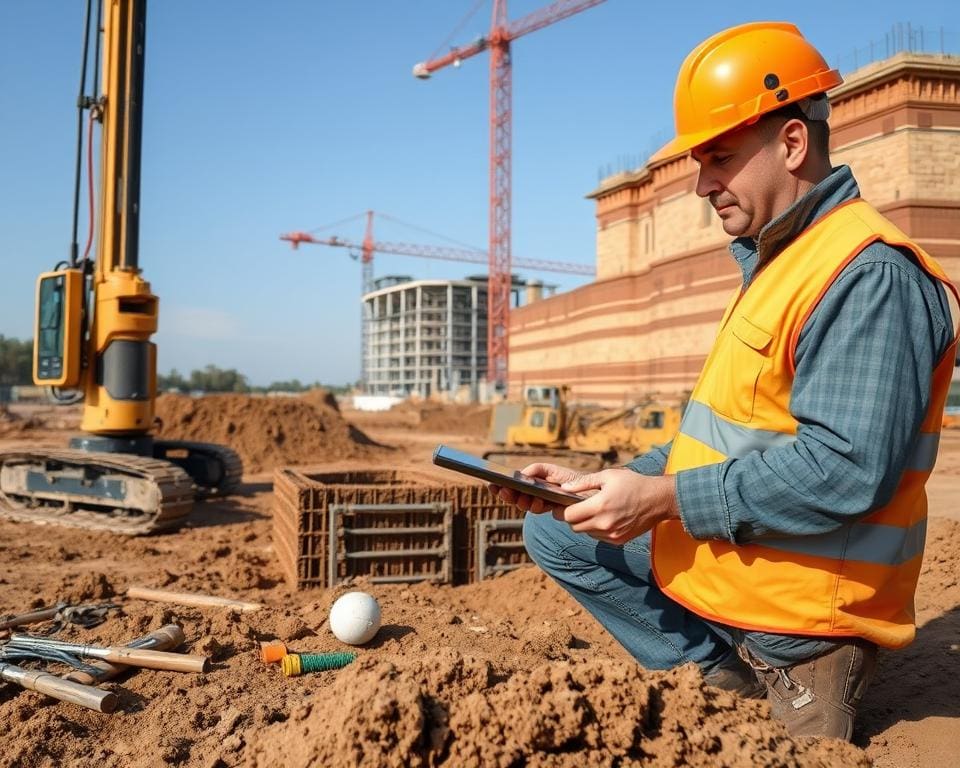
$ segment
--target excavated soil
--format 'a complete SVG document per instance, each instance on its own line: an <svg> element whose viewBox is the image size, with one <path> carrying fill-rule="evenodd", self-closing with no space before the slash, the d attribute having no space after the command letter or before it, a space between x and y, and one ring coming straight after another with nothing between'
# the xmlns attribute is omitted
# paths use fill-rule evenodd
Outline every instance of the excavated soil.
<svg viewBox="0 0 960 768"><path fill-rule="evenodd" d="M121 697L113 715L95 713L8 685L0 685L0 721L6 725L0 766L95 766L137 768L172 765L201 768L285 766L671 766L948 766L960 751L960 581L960 524L954 504L934 503L917 600L919 631L916 643L898 653L882 653L880 670L864 704L852 745L830 740L790 739L763 702L747 701L706 686L692 665L667 672L644 671L571 599L533 566L482 583L459 587L354 583L327 590L292 592L283 581L271 539L272 488L255 477L234 497L196 506L187 527L176 533L139 539L0 521L0 613L18 613L56 602L115 602L106 623L92 629L65 626L58 636L94 644L123 643L172 621L184 627L187 652L209 655L213 668L203 675L141 670L103 685ZM324 623L331 604L341 593L359 587L377 596L385 623L375 639L344 669L288 678L258 659L259 642L281 639L300 652L345 650ZM237 396L208 399L209 430L195 435L211 442L233 421L229 436L270 432L270 418L330 419L327 425L345 421L323 394L295 400L236 403ZM127 600L125 590L134 584L208 593L261 602L265 607L254 614ZM960 491L960 435L945 435L931 498L957 499ZM372 420L363 421L369 441L392 442L390 461L427 462L434 438L397 440L395 424L379 431ZM63 442L69 432L35 425L1 442ZM330 441L303 453L306 463L334 458L325 445L342 452L347 444ZM477 451L476 436L450 432L444 440ZM356 467L381 466L382 459L359 459Z"/></svg>
<svg viewBox="0 0 960 768"><path fill-rule="evenodd" d="M355 423L362 424L369 423L378 429L419 430L430 433L443 433L454 434L465 437L486 437L490 428L491 406L477 404L465 405L428 401L404 401L383 412L351 412L351 418Z"/></svg>
<svg viewBox="0 0 960 768"><path fill-rule="evenodd" d="M335 459L371 459L387 452L364 433L344 420L332 394L322 391L314 391L301 397L253 397L242 395L211 395L199 398L165 393L157 399L156 414L160 424L157 436L164 439L200 441L228 445L240 454L246 472L259 474L279 466L313 464Z"/></svg>

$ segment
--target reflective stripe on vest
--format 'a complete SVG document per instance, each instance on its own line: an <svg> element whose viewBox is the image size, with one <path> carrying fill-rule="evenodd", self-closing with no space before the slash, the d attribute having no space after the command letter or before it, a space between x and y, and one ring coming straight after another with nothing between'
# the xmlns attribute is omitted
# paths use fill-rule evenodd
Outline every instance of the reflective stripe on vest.
<svg viewBox="0 0 960 768"><path fill-rule="evenodd" d="M742 458L752 452L791 444L797 441L794 435L759 429L753 429L728 422L714 414L707 405L694 401L690 401L681 422L680 432L699 441L713 450L730 458ZM936 462L941 433L920 433L907 465L909 471L931 472Z"/></svg>
<svg viewBox="0 0 960 768"><path fill-rule="evenodd" d="M853 523L822 535L761 539L739 546L726 541L696 541L674 520L654 528L652 561L655 577L664 592L699 615L743 629L822 636L860 636L891 648L908 644L914 635L913 596L920 567L926 526L925 482L936 460L941 416L952 372L956 341L933 372L930 404L891 502ZM855 256L876 239L912 250L920 267L943 284L950 295L960 299L940 266L864 201L841 205L819 220L759 271L751 285L731 300L671 448L666 469L668 474L745 456L755 451L784 450L795 444L800 426L789 410L795 363L793 357L800 331L830 285Z"/></svg>

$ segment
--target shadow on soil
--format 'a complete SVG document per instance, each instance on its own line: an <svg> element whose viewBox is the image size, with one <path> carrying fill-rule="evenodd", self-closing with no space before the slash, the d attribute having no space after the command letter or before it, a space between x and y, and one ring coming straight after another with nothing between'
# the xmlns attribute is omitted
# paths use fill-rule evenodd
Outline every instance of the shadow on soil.
<svg viewBox="0 0 960 768"><path fill-rule="evenodd" d="M189 517L188 526L192 528L200 528L244 523L266 518L270 516L243 504L242 496L235 500L231 498L196 503Z"/></svg>
<svg viewBox="0 0 960 768"><path fill-rule="evenodd" d="M960 605L955 607L918 629L916 639L912 645L900 651L881 651L877 671L860 711L854 741L858 746L865 747L870 737L901 721L917 721L932 716L951 718L960 718L960 675L956 674L960 666Z"/></svg>
<svg viewBox="0 0 960 768"><path fill-rule="evenodd" d="M369 648L381 648L387 641L398 640L409 634L415 632L414 628L408 625L396 624L386 624L381 626L374 639L364 647Z"/></svg>

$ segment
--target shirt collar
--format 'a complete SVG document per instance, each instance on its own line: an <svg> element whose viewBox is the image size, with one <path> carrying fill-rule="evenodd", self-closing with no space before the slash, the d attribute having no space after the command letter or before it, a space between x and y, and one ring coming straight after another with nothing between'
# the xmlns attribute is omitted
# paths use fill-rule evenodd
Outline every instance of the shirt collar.
<svg viewBox="0 0 960 768"><path fill-rule="evenodd" d="M759 266L772 258L816 221L838 205L860 196L859 188L848 165L835 167L830 174L782 213L763 227L757 238L742 237L734 240L730 246L730 251L742 271L744 285L749 284Z"/></svg>

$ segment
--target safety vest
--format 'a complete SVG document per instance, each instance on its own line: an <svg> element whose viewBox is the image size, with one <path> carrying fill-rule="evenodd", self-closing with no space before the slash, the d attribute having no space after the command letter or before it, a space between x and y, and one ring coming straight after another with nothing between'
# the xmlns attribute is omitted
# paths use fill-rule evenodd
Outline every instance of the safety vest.
<svg viewBox="0 0 960 768"><path fill-rule="evenodd" d="M857 636L891 648L906 646L915 636L913 597L921 565L925 537L927 504L924 486L935 463L942 415L954 363L956 339L933 371L931 399L911 458L891 502L856 521L824 535L771 538L740 545L718 540L696 540L686 533L679 519L658 524L653 532L652 557L655 579L666 594L702 617L747 630L816 636ZM914 251L919 265L960 302L957 291L939 265L866 202L855 200L837 207L805 231L781 253L761 269L750 286L733 297L724 314L716 340L696 385L666 463L667 475L795 442L798 423L789 410L798 337L811 313L845 266L870 243L878 240Z"/></svg>

